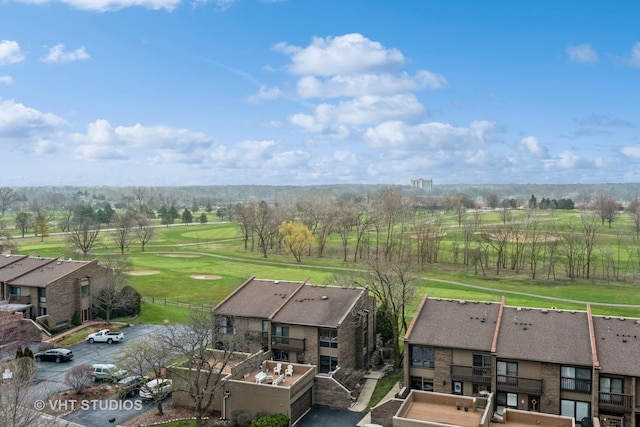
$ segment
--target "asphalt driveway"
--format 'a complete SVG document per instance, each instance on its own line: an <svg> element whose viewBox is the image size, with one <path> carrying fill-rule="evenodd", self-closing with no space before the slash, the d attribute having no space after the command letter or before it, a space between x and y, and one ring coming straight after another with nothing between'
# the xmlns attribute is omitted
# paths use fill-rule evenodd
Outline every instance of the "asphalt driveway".
<svg viewBox="0 0 640 427"><path fill-rule="evenodd" d="M302 418L296 425L296 427L355 427L360 420L366 415L366 413L346 410L335 409L321 406L313 406Z"/></svg>
<svg viewBox="0 0 640 427"><path fill-rule="evenodd" d="M84 342L68 347L74 354L74 358L72 361L60 363L50 362L36 362L36 372L34 378L37 385L36 391L39 398L45 399L52 394L69 389L70 387L64 383L64 377L66 372L70 367L82 364L114 363L116 359L130 343L136 341L138 338L146 336L164 326L160 325L136 325L124 329L125 338L124 342L115 344L97 343L91 344Z"/></svg>

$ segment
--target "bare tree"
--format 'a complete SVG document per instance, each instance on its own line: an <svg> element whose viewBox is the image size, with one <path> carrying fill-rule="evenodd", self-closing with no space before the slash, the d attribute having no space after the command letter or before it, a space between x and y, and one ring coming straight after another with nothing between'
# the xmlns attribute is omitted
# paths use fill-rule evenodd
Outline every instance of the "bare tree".
<svg viewBox="0 0 640 427"><path fill-rule="evenodd" d="M601 193L596 196L594 202L593 207L595 211L602 221L603 226L606 220L610 229L613 221L616 219L620 206L610 194L605 193Z"/></svg>
<svg viewBox="0 0 640 427"><path fill-rule="evenodd" d="M100 261L102 265L110 270L112 274L110 279L92 298L94 308L104 315L106 324L110 323L111 317L114 311L129 307L136 302L129 298L123 298L122 291L126 284L126 272L131 270L133 264L131 260L127 255L120 254L118 255L110 255L103 257Z"/></svg>
<svg viewBox="0 0 640 427"><path fill-rule="evenodd" d="M151 224L146 216L141 215L136 216L137 224L135 231L137 237L141 244L141 251L144 252L146 244L154 237L155 233L155 228Z"/></svg>
<svg viewBox="0 0 640 427"><path fill-rule="evenodd" d="M79 250L85 258L88 254L98 243L98 237L100 233L100 225L91 219L89 218L84 218L71 225L70 230L66 236L67 242L71 245L73 249Z"/></svg>
<svg viewBox="0 0 640 427"><path fill-rule="evenodd" d="M239 347L236 341L242 339L240 334L227 341L225 345L213 351L210 347L215 325L209 313L203 312L193 315L185 325L169 325L159 336L162 347L169 348L171 352L184 356L187 360L177 365L171 366L168 371L170 376L173 380L174 393L180 393L187 396L193 404L196 427L200 427L203 422L203 417L210 408L216 396L222 389L225 372L233 360L235 349Z"/></svg>
<svg viewBox="0 0 640 427"><path fill-rule="evenodd" d="M600 235L601 230L594 215L582 214L581 219L583 229L584 247L585 254L584 259L584 270L585 272L584 277L589 280L593 262L593 253L598 239Z"/></svg>
<svg viewBox="0 0 640 427"><path fill-rule="evenodd" d="M128 211L121 214L114 214L112 221L115 228L112 234L113 240L115 244L119 249L121 254L128 248L135 237L134 230L135 224L136 222L134 212Z"/></svg>
<svg viewBox="0 0 640 427"><path fill-rule="evenodd" d="M4 220L0 220L0 253L10 253L17 250L17 245L13 237L11 230L7 224Z"/></svg>
<svg viewBox="0 0 640 427"><path fill-rule="evenodd" d="M90 387L93 381L93 370L92 365L88 364L82 364L71 367L67 370L65 374L64 380L65 384L72 388L78 395L82 393L86 388Z"/></svg>
<svg viewBox="0 0 640 427"><path fill-rule="evenodd" d="M132 375L142 377L151 376L157 379L165 378L166 369L170 362L181 355L174 352L173 349L165 345L165 341L161 339L161 332L157 332L131 343L120 354L116 362L118 366L126 370ZM163 399L166 397L162 391L149 388L144 389L150 394L157 407L158 415L163 415Z"/></svg>
<svg viewBox="0 0 640 427"><path fill-rule="evenodd" d="M0 187L0 214L4 217L7 209L16 201L18 196L14 189L10 187Z"/></svg>
<svg viewBox="0 0 640 427"><path fill-rule="evenodd" d="M631 213L634 227L634 230L636 237L640 237L640 199L635 199L629 203L628 208L627 206L627 211Z"/></svg>

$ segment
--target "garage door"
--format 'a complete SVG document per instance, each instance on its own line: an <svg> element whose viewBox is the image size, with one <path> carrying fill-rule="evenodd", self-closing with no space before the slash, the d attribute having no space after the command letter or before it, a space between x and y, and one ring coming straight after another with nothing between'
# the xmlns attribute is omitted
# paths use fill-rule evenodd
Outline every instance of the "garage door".
<svg viewBox="0 0 640 427"><path fill-rule="evenodd" d="M292 423L297 421L311 406L312 402L312 388L311 388L297 399L291 406L291 419Z"/></svg>

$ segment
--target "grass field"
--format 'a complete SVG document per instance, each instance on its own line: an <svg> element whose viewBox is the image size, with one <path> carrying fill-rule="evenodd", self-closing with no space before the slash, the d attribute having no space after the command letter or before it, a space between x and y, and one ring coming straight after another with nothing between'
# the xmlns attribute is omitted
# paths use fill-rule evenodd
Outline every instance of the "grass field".
<svg viewBox="0 0 640 427"><path fill-rule="evenodd" d="M332 275L344 269L363 269L362 265L342 261L338 239L333 235L324 258L304 255L301 263L295 263L290 255L270 253L266 259L257 251L246 250L235 223L220 223L181 225L157 228L154 239L147 245L144 252L135 243L127 250L135 266L127 281L145 297L147 303L136 322L161 323L166 319L172 322L184 321L190 310L169 305L149 303L152 299L195 304L215 305L251 276L268 279L303 281L310 277L312 283L323 283ZM443 298L498 301L504 295L507 305L539 307L557 307L567 309L584 310L588 301L594 313L640 318L640 295L638 285L620 282L605 283L582 280L546 280L539 278L534 281L524 275L513 274L504 269L498 277L492 271L490 276L474 275L470 268L441 263L430 265L423 271L416 271L419 295ZM63 236L51 235L44 239L33 237L16 239L22 253L49 257L70 256ZM545 221L567 225L581 221L578 213L557 211L546 216ZM117 251L106 231L93 254L97 257ZM601 238L606 242L615 239L618 232L605 226ZM453 236L460 231L454 218L449 217L447 221L448 233ZM492 211L482 220L500 222L500 214ZM418 297L410 307L413 311L420 301ZM155 274L135 274L138 272L152 272Z"/></svg>

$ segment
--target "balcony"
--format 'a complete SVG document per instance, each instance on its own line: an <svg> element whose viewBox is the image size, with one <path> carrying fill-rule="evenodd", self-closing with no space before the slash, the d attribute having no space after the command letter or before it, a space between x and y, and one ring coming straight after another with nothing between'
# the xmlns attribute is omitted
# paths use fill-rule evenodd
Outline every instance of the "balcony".
<svg viewBox="0 0 640 427"><path fill-rule="evenodd" d="M470 381L475 383L490 384L491 382L492 372L490 367L474 367L455 365L451 365L451 376L453 381Z"/></svg>
<svg viewBox="0 0 640 427"><path fill-rule="evenodd" d="M532 379L506 375L497 375L497 389L501 391L520 393L524 393L536 395L542 394L542 379Z"/></svg>
<svg viewBox="0 0 640 427"><path fill-rule="evenodd" d="M292 351L304 351L305 347L304 339L300 339L283 336L272 336L271 343L272 349Z"/></svg>
<svg viewBox="0 0 640 427"><path fill-rule="evenodd" d="M591 393L591 380L585 380L570 378L561 378L561 390L572 391L583 393Z"/></svg>
<svg viewBox="0 0 640 427"><path fill-rule="evenodd" d="M9 303L12 304L27 304L25 305L31 304L31 299L30 295L23 296L11 294L9 297Z"/></svg>
<svg viewBox="0 0 640 427"><path fill-rule="evenodd" d="M599 392L599 406L600 410L613 411L619 413L629 413L633 411L633 396L629 394L616 393L604 392Z"/></svg>

